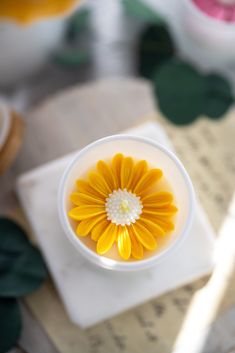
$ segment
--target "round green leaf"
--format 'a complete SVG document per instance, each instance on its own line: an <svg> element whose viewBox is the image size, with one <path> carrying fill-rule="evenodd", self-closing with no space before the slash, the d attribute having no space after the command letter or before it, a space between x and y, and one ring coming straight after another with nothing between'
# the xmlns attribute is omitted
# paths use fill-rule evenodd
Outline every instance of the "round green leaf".
<svg viewBox="0 0 235 353"><path fill-rule="evenodd" d="M12 266L14 262L17 257L23 250L29 246L28 238L27 240L24 230L20 227L14 222L6 218L0 217L0 272L5 271Z"/></svg>
<svg viewBox="0 0 235 353"><path fill-rule="evenodd" d="M203 111L205 104L205 100L206 86L205 81L201 75L190 65L176 59L172 59L160 67L155 73L153 77L154 88L159 104L159 106L163 114L170 120L176 124L187 124L194 121Z"/></svg>
<svg viewBox="0 0 235 353"><path fill-rule="evenodd" d="M25 295L37 289L42 283L45 279L47 275L47 271L45 266L41 255L37 248L29 246L15 259L14 264L8 271L1 273L0 278L0 297L20 297Z"/></svg>
<svg viewBox="0 0 235 353"><path fill-rule="evenodd" d="M10 253L0 253L0 275L1 277L1 273L8 270L11 266L12 268L15 259L15 255Z"/></svg>
<svg viewBox="0 0 235 353"><path fill-rule="evenodd" d="M83 64L88 60L89 56L87 52L83 52L75 50L63 50L65 51L61 51L55 54L54 58L54 62L58 65L65 68L70 69L78 68L79 66Z"/></svg>
<svg viewBox="0 0 235 353"><path fill-rule="evenodd" d="M229 82L224 78L216 74L210 74L205 77L206 87L207 85L205 104L204 110L204 114L211 118L216 119L222 117L226 112L233 102L232 88Z"/></svg>
<svg viewBox="0 0 235 353"><path fill-rule="evenodd" d="M141 20L146 21L153 22L157 23L162 22L162 18L150 7L143 2L139 0L123 0L123 4L125 9L128 14Z"/></svg>
<svg viewBox="0 0 235 353"><path fill-rule="evenodd" d="M81 9L83 10L78 10L70 19L68 23L68 25L66 33L66 39L69 41L73 41L81 32L81 31L85 29L89 21L90 13L91 12L87 9Z"/></svg>
<svg viewBox="0 0 235 353"><path fill-rule="evenodd" d="M24 231L18 224L11 220L7 218L0 217L0 255L2 254L6 254L17 255L27 247L29 243Z"/></svg>
<svg viewBox="0 0 235 353"><path fill-rule="evenodd" d="M168 31L166 26L162 25L150 25L145 29L140 37L139 42L138 56L139 60L139 64L138 71L140 75L145 77L150 78L155 70L162 64L168 60L173 56L174 52L174 46L170 35Z"/></svg>
<svg viewBox="0 0 235 353"><path fill-rule="evenodd" d="M41 254L28 240L23 229L14 222L6 218L0 218L0 297L19 297L28 293L37 288L46 277L47 273Z"/></svg>
<svg viewBox="0 0 235 353"><path fill-rule="evenodd" d="M17 300L13 299L5 298L0 298L0 353L4 353L10 350L14 346L18 339L20 335L22 325L21 320L21 315L19 307Z"/></svg>

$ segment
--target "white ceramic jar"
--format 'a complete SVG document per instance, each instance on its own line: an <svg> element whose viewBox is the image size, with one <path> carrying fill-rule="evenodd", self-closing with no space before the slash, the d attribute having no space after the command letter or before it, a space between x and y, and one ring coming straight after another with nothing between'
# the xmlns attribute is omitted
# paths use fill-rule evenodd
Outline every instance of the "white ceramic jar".
<svg viewBox="0 0 235 353"><path fill-rule="evenodd" d="M175 248L178 247L187 236L191 225L194 213L195 198L192 183L185 169L182 164L174 154L163 146L150 139L129 135L114 135L99 140L87 146L77 153L65 170L61 180L58 197L58 204L60 220L65 233L77 251L84 257L92 263L99 267L117 271L127 272L145 269L158 264L159 262L168 257ZM163 170L164 175L171 186L176 200L176 204L179 210L175 227L171 237L170 243L160 251L155 252L150 256L141 260L131 260L125 261L108 258L98 254L83 243L80 238L76 235L71 220L68 216L68 212L71 206L69 200L69 196L74 190L75 181L86 174L96 164L99 159L110 159L117 153L122 153L137 159L145 159L152 167L156 166Z"/></svg>
<svg viewBox="0 0 235 353"><path fill-rule="evenodd" d="M235 40L235 22L227 22L211 17L198 8L191 0L180 0L180 12L179 16L183 34L179 43L180 48L189 58L198 63L203 67L207 69L223 70L226 67L235 67L235 48L234 44Z"/></svg>
<svg viewBox="0 0 235 353"><path fill-rule="evenodd" d="M64 36L66 25L66 20L68 16L81 2L76 3L73 7L58 15L47 17L38 18L28 23L21 23L10 18L0 18L0 86L10 86L37 72L45 64L49 57L62 41Z"/></svg>
<svg viewBox="0 0 235 353"><path fill-rule="evenodd" d="M0 86L5 86L12 85L17 82L38 71L45 63L49 56L62 40L65 27L65 18L60 18L58 19L53 19L40 21L27 25L22 25L8 21L0 21Z"/></svg>

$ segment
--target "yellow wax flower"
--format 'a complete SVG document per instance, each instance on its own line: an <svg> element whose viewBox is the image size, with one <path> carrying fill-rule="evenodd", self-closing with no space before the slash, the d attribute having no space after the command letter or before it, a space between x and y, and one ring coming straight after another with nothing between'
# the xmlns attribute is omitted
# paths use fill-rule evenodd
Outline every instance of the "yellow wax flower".
<svg viewBox="0 0 235 353"><path fill-rule="evenodd" d="M81 0L75 0L0 0L0 17L13 20L20 23L24 24L32 22L35 20L42 19L50 17L57 16L64 13L73 7L77 3Z"/></svg>
<svg viewBox="0 0 235 353"><path fill-rule="evenodd" d="M163 175L161 169L151 169L145 160L141 160L136 162L130 157L126 157L121 154L116 154L109 164L101 160L97 163L96 170L89 173L87 180L79 179L76 183L77 191L72 193L70 197L71 202L75 205L68 213L69 217L78 222L76 230L76 234L80 237L90 236L93 241L97 242L96 250L98 254L103 255L109 251L116 242L119 254L123 260L128 260L131 256L136 259L142 259L144 255L144 250L155 250L157 247L157 238L164 236L175 228L172 219L177 210L173 203L173 197L172 193L164 191L155 192L154 187Z"/></svg>

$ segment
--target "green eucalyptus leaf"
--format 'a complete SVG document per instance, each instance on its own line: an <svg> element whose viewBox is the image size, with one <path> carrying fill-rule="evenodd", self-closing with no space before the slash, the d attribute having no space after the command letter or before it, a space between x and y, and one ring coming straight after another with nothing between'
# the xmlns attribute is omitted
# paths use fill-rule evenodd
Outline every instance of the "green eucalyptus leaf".
<svg viewBox="0 0 235 353"><path fill-rule="evenodd" d="M7 252L5 253L1 253L0 251L0 275L1 277L1 272L3 272L7 270L11 267L13 266L15 258L16 257L15 254Z"/></svg>
<svg viewBox="0 0 235 353"><path fill-rule="evenodd" d="M23 229L14 222L6 218L0 218L0 297L19 297L32 291L38 287L46 277L47 273L42 257L38 249L31 245L27 238Z"/></svg>
<svg viewBox="0 0 235 353"><path fill-rule="evenodd" d="M8 298L0 298L0 353L4 353L10 350L14 346L18 339L20 335L22 326L20 309L17 300Z"/></svg>
<svg viewBox="0 0 235 353"><path fill-rule="evenodd" d="M160 67L155 73L153 78L154 82L155 95L157 96L160 108L164 115L170 120L176 124L187 124L194 121L203 111L205 104L206 86L204 78L190 65L176 59L172 59Z"/></svg>
<svg viewBox="0 0 235 353"><path fill-rule="evenodd" d="M0 272L5 271L13 265L15 260L29 244L28 239L26 238L24 230L20 227L14 222L6 218L0 217Z"/></svg>
<svg viewBox="0 0 235 353"><path fill-rule="evenodd" d="M37 248L31 246L24 249L25 250L15 259L13 267L12 265L9 270L5 272L0 274L0 297L20 297L25 295L37 289L42 283L45 279L47 275L47 271L45 266L41 255Z"/></svg>
<svg viewBox="0 0 235 353"><path fill-rule="evenodd" d="M69 41L73 41L81 31L85 29L89 21L90 13L91 12L87 9L82 9L84 10L79 10L71 17L69 21L66 35L66 39Z"/></svg>
<svg viewBox="0 0 235 353"><path fill-rule="evenodd" d="M173 56L175 51L173 43L169 32L166 26L162 25L150 25L146 28L145 28L139 39L139 47L138 52L139 64L138 71L140 75L145 77L150 78L155 70L162 64L168 60Z"/></svg>
<svg viewBox="0 0 235 353"><path fill-rule="evenodd" d="M205 80L207 87L205 105L204 110L204 114L211 118L216 119L222 117L226 112L233 102L232 88L229 82L224 78L219 75L215 74L210 74L205 77Z"/></svg>
<svg viewBox="0 0 235 353"><path fill-rule="evenodd" d="M162 22L162 18L150 7L139 0L123 0L123 4L125 9L128 14L142 20L151 22L160 23Z"/></svg>
<svg viewBox="0 0 235 353"><path fill-rule="evenodd" d="M8 218L0 217L0 255L3 254L8 254L8 253L14 256L20 253L27 247L29 243L24 231L18 224Z"/></svg>
<svg viewBox="0 0 235 353"><path fill-rule="evenodd" d="M87 52L83 52L76 50L77 51L71 50L65 50L55 54L54 58L54 62L58 65L65 68L69 69L73 69L78 67L88 61L89 57L88 53Z"/></svg>

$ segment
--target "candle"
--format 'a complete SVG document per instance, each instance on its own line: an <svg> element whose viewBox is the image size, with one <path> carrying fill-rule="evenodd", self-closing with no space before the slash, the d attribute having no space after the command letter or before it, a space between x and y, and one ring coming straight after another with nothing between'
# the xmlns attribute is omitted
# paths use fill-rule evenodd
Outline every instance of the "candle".
<svg viewBox="0 0 235 353"><path fill-rule="evenodd" d="M114 135L97 140L75 154L62 175L58 195L59 217L62 226L70 242L83 257L97 266L117 271L132 271L151 267L166 258L186 237L192 223L194 211L194 191L188 175L181 163L174 154L163 146L152 140L133 135Z"/></svg>
<svg viewBox="0 0 235 353"><path fill-rule="evenodd" d="M197 7L206 14L216 19L221 20L227 22L234 22L235 20L235 0L193 0Z"/></svg>
<svg viewBox="0 0 235 353"><path fill-rule="evenodd" d="M0 0L0 17L10 19L14 21L18 22L22 24L27 24L35 21L41 19L58 16L63 14L73 8L75 4L79 2L78 0L59 0L55 1L47 0L39 0L35 1L27 0Z"/></svg>
<svg viewBox="0 0 235 353"><path fill-rule="evenodd" d="M151 168L145 160L135 160L131 157L126 157L122 154L118 153L109 161L100 160L91 170L85 178L77 180L74 192L70 195L70 199L72 206L67 215L75 221L74 229L78 237L82 238L87 237L96 243L96 252L100 255L104 255L108 254L108 257L115 258L119 257L124 260L131 258L138 260L143 259L145 251L155 251L162 243L162 239L166 238L165 243L174 228L174 216L178 210L174 204L174 198L172 193L166 190L167 184L164 178L162 170L157 168ZM92 244L89 240L86 244Z"/></svg>
<svg viewBox="0 0 235 353"><path fill-rule="evenodd" d="M180 26L176 28L178 49L182 56L189 61L191 61L203 70L210 71L215 71L217 70L227 75L229 71L230 78L232 75L232 70L235 58L235 49L234 45L235 37L235 0L222 0L218 1L212 0L182 0L179 14L179 20Z"/></svg>
<svg viewBox="0 0 235 353"><path fill-rule="evenodd" d="M45 65L52 54L61 44L64 39L64 35L67 27L67 19L68 15L77 8L81 1L79 0L0 0L0 38L1 48L0 71L0 86L12 86L37 72Z"/></svg>

